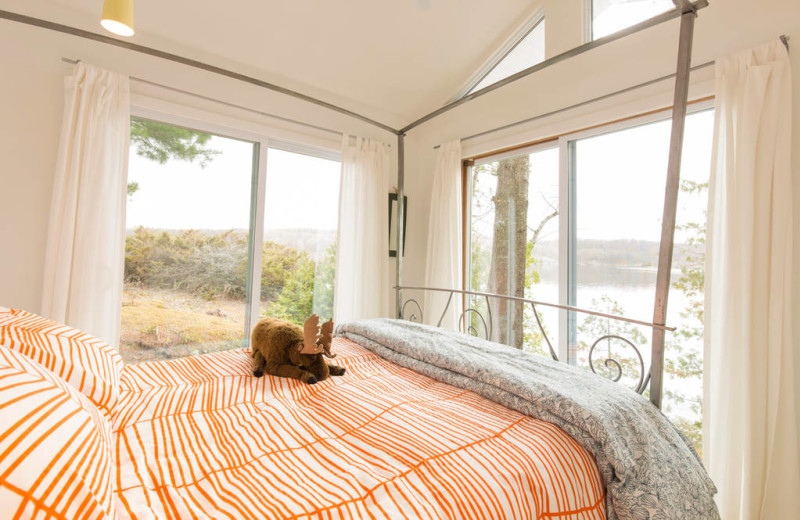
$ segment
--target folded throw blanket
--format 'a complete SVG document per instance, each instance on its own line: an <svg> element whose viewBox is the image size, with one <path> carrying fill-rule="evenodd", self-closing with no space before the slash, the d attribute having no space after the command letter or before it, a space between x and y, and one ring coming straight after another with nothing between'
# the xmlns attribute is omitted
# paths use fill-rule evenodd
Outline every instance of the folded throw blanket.
<svg viewBox="0 0 800 520"><path fill-rule="evenodd" d="M713 499L716 490L692 445L657 408L639 394L601 377L569 365L478 338L402 320L375 319L347 323L339 326L336 332L390 361L451 385L471 391L514 410L559 426L595 457L605 483L607 494L606 503L608 520L683 519L718 520L719 514Z"/></svg>

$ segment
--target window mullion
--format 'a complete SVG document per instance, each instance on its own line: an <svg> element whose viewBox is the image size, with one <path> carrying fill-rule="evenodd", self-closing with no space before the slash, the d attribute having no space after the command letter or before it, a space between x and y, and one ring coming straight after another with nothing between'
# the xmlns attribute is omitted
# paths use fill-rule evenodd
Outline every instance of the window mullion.
<svg viewBox="0 0 800 520"><path fill-rule="evenodd" d="M248 265L248 281L247 310L245 322L245 339L244 344L249 347L250 332L260 318L261 284L261 275L264 233L264 221L268 150L268 140L264 137L255 145L253 184L251 194L250 241Z"/></svg>
<svg viewBox="0 0 800 520"><path fill-rule="evenodd" d="M570 217L573 210L572 206L570 158L570 145L568 140L562 137L559 141L559 271L559 305L570 305L570 284L575 282L570 276L570 267L575 253L570 246L570 228L573 221ZM569 362L569 321L570 317L568 311L561 309L559 313L559 336L558 354L561 361Z"/></svg>

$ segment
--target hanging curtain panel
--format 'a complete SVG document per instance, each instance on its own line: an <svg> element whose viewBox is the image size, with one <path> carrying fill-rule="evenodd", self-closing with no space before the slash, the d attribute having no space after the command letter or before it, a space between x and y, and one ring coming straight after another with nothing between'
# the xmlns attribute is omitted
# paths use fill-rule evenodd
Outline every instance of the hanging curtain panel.
<svg viewBox="0 0 800 520"><path fill-rule="evenodd" d="M130 107L128 77L80 62L65 82L65 105L51 206L43 289L42 307L44 316L85 331L115 346L119 338L124 252L126 182L129 143Z"/></svg>
<svg viewBox="0 0 800 520"><path fill-rule="evenodd" d="M453 289L462 289L462 195L461 146L460 140L444 143L438 150L433 177L429 220L426 265L426 287ZM444 310L449 297L449 293L426 291L424 297L424 315L426 323L436 325ZM462 297L455 293L442 320L441 326L453 330L457 330L462 306Z"/></svg>
<svg viewBox="0 0 800 520"><path fill-rule="evenodd" d="M791 101L791 78L788 52L779 40L717 61L715 141L709 192L706 269L704 413L703 453L711 476L719 489L718 501L723 519L766 519L795 517L800 509L800 457L797 437L792 329L792 260Z"/></svg>
<svg viewBox="0 0 800 520"><path fill-rule="evenodd" d="M334 309L334 320L339 323L360 319L390 316L390 267L388 229L387 195L389 190L390 152L388 145L365 138L354 137L344 134L342 142L342 170L340 194Z"/></svg>

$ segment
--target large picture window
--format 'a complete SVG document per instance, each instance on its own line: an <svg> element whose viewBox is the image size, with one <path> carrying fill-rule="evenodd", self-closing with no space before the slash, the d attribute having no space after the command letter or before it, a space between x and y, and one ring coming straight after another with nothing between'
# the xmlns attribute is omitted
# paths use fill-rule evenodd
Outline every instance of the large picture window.
<svg viewBox="0 0 800 520"><path fill-rule="evenodd" d="M469 195L468 266L469 290L521 296L534 300L570 305L647 321L652 320L668 154L670 122L664 113L558 138L553 142L479 159L467 170ZM700 447L702 416L703 283L705 215L714 112L695 108L686 121L678 215L667 322L679 330L666 336L664 412ZM599 337L621 335L639 348L649 368L651 329L591 316L539 307L543 324L552 343L560 346L561 358L588 369L589 349ZM523 349L541 353L548 352L530 308L496 301L491 301L492 339ZM612 337L596 345L594 364L598 372L611 376L616 367L602 363L609 353L622 364L622 382L634 388L638 378L636 353L623 342ZM468 302L473 309L484 310L485 301L479 297ZM473 315L470 325L480 334L481 321Z"/></svg>
<svg viewBox="0 0 800 520"><path fill-rule="evenodd" d="M250 140L235 138L173 124L134 117L131 121L131 143L128 179L127 223L120 351L126 362L168 359L247 346L250 325L266 313L300 323L313 311L328 318L332 313L340 167L337 154L298 146L292 152L287 144L256 138Z"/></svg>

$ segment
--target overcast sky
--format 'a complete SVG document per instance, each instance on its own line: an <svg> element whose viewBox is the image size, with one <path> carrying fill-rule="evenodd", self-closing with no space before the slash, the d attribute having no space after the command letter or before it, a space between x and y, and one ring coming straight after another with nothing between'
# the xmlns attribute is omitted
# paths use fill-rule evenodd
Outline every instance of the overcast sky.
<svg viewBox="0 0 800 520"><path fill-rule="evenodd" d="M215 136L208 143L208 147L222 151L203 169L198 164L184 161L171 161L163 165L138 156L131 147L128 182L138 182L139 190L128 199L126 228L142 226L165 229L245 229L249 228L250 196L253 165L253 144ZM338 162L271 149L268 154L268 164L265 215L265 229L308 228L330 230L337 229L340 166Z"/></svg>
<svg viewBox="0 0 800 520"><path fill-rule="evenodd" d="M576 148L577 225L578 239L611 240L615 239L660 240L671 122L665 120L577 141ZM545 201L558 206L559 159L557 147L530 154L528 223L533 228L554 210ZM681 179L707 183L710 167L711 143L713 132L713 111L708 110L688 116L685 132ZM692 195L681 192L679 196L678 223L703 222L707 192ZM472 230L491 238L494 217L492 204L485 201L483 208L477 208L473 202ZM478 189L491 196L496 188L496 177L479 174ZM558 219L551 219L544 229L541 241L558 239ZM676 242L684 241L686 237L679 229L676 233Z"/></svg>

